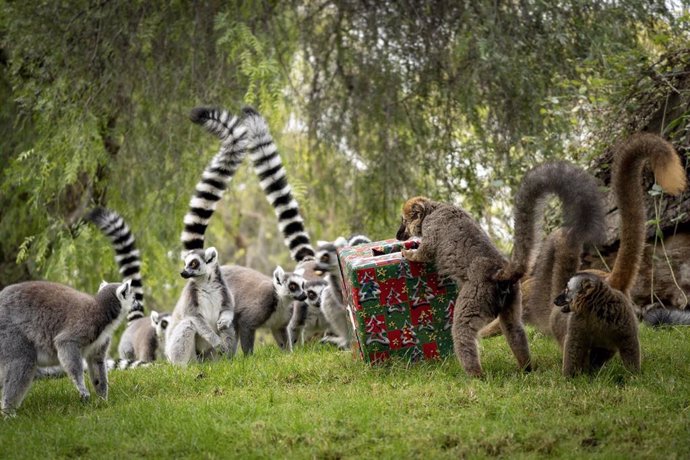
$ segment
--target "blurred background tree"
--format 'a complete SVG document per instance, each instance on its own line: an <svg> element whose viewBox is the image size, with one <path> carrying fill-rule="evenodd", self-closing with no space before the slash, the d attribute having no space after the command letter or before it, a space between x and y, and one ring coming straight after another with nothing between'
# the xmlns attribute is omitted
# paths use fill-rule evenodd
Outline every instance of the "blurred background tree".
<svg viewBox="0 0 690 460"><path fill-rule="evenodd" d="M190 108L199 105L220 105L236 111L246 104L256 106L269 120L313 241L362 231L375 238L393 237L404 198L419 194L461 204L480 219L493 238L509 250L511 195L526 169L548 158L570 158L586 165L612 141L621 110L636 111L628 95L665 52L688 58L688 3L663 0L599 1L344 1L174 2L116 1L0 2L0 286L25 279L48 278L93 292L101 278L118 279L109 243L94 228L78 224L83 213L96 204L117 209L130 223L142 251L149 306L170 310L180 290L179 236L189 197L203 167L218 148L217 141L187 121ZM239 171L209 229L207 241L220 248L223 262L246 264L267 273L277 264L291 265L272 213L249 166Z"/></svg>

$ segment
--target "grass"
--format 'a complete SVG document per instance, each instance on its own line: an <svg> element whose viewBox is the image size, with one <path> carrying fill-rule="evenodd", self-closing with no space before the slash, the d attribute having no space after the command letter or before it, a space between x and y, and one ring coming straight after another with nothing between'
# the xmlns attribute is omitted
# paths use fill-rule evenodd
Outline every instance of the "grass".
<svg viewBox="0 0 690 460"><path fill-rule="evenodd" d="M537 369L529 374L520 374L501 336L483 341L483 363L487 376L481 380L468 379L454 358L441 363L424 363L408 367L399 361L390 366L370 368L352 359L351 354L318 345L307 346L288 356L272 346L260 347L253 357L195 365L182 369L163 364L150 368L110 372L110 400L81 403L73 386L66 379L35 382L16 417L0 423L0 458L73 457L96 458L230 458L377 458L539 457L662 458L687 458L690 452L690 327L655 330L642 327L643 373L637 376L627 374L616 357L595 378L584 376L569 381L560 375L558 349L552 341L530 330L530 342Z"/></svg>

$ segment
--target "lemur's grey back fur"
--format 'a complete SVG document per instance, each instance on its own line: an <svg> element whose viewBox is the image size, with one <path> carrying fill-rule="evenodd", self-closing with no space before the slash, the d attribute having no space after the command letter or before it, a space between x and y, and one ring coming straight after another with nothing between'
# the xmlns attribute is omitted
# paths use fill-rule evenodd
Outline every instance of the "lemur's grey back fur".
<svg viewBox="0 0 690 460"><path fill-rule="evenodd" d="M100 396L106 399L108 390L106 357L113 331L137 302L129 281L122 283L103 284L95 297L61 284L42 281L30 281L9 286L0 292L0 374L3 390L1 407L4 414L12 414L19 406L30 386L35 374L37 365L48 366L60 364L71 378L82 398L87 399L90 395L84 384L83 357L86 361L92 383Z"/></svg>
<svg viewBox="0 0 690 460"><path fill-rule="evenodd" d="M292 301L297 298L303 299L303 278L295 273L285 272L279 266L274 272L273 278L250 268L234 265L221 267L224 279L231 289L235 298L235 311L234 324L236 335L244 353L250 355L253 351L256 329L263 327L269 329L280 348L289 348L287 329L292 313L291 306Z"/></svg>
<svg viewBox="0 0 690 460"><path fill-rule="evenodd" d="M299 210L299 206L292 193L280 155L264 118L252 108L247 107L243 109L243 124L248 128L249 155L261 186L269 202L274 208L280 230L284 236L285 243L289 249L292 259L297 262L314 257L314 250L310 242L310 238L304 227L304 223Z"/></svg>
<svg viewBox="0 0 690 460"><path fill-rule="evenodd" d="M125 220L115 211L97 206L86 215L85 219L92 222L110 241L116 253L115 258L122 279L130 279L139 307L132 310L127 317L128 322L144 317L144 295L141 271L141 263L140 252L137 248L135 238Z"/></svg>

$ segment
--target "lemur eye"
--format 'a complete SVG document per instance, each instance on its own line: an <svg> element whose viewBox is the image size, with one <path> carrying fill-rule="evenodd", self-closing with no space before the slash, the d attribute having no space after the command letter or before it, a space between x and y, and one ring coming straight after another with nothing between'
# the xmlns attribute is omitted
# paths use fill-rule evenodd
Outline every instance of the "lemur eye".
<svg viewBox="0 0 690 460"><path fill-rule="evenodd" d="M330 258L328 254L325 254L321 256L320 261L326 263L327 261L328 263Z"/></svg>
<svg viewBox="0 0 690 460"><path fill-rule="evenodd" d="M168 322L167 324L167 320L166 322L165 320L161 322L161 326L163 329L167 328Z"/></svg>
<svg viewBox="0 0 690 460"><path fill-rule="evenodd" d="M194 269L198 268L199 264L198 260L194 259L196 260L191 261L189 265L190 265L190 268Z"/></svg>
<svg viewBox="0 0 690 460"><path fill-rule="evenodd" d="M317 296L316 295L313 291L310 291L308 294L309 299L311 300L315 300Z"/></svg>
<svg viewBox="0 0 690 460"><path fill-rule="evenodd" d="M297 290L298 287L296 283L292 282L290 283L289 283L288 287L290 291L294 291Z"/></svg>

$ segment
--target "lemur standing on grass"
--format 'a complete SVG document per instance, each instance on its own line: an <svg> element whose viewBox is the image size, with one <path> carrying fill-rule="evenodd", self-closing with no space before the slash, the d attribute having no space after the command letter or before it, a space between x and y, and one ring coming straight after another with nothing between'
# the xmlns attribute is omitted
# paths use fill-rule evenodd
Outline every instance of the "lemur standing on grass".
<svg viewBox="0 0 690 460"><path fill-rule="evenodd" d="M641 264L644 249L646 220L642 182L643 167L648 160L658 183L668 194L677 195L686 189L687 182L685 170L673 146L658 136L650 133L640 133L632 136L615 151L612 175L612 189L615 194L620 214L620 247L611 274L591 269L576 274L568 282L567 287L554 303L563 309L554 309L551 316L551 328L563 350L563 374L569 377L582 372L595 372L618 352L624 364L630 372L640 371L641 359L637 320L630 294Z"/></svg>
<svg viewBox="0 0 690 460"><path fill-rule="evenodd" d="M172 314L166 334L166 357L174 364L184 365L196 359L198 355L208 356L219 350L230 355L235 347L234 329L232 325L234 314L234 299L221 273L216 248L203 249L205 231L217 204L246 154L246 129L237 117L232 116L225 110L198 108L193 110L190 117L193 122L202 126L222 140L220 150L205 169L195 191L184 219L184 229L181 238L186 253L184 257L185 266L181 274L188 281Z"/></svg>
<svg viewBox="0 0 690 460"><path fill-rule="evenodd" d="M83 358L86 361L91 381L98 395L107 400L108 386L106 359L112 334L121 321L134 309L138 308L131 282L127 280L122 283L102 283L97 294L93 296L61 284L43 281L29 281L8 286L0 292L0 381L3 387L1 409L4 416L12 416L20 405L34 378L37 365L48 366L59 364L63 367L73 382L83 400L88 399L90 395L84 383Z"/></svg>
<svg viewBox="0 0 690 460"><path fill-rule="evenodd" d="M116 253L115 258L121 276L131 280L132 290L137 301L127 316L127 327L122 335L118 349L120 356L119 360L107 359L105 364L109 370L116 369L127 369L137 367L154 360L156 351L160 350L159 341L156 337L155 330L150 324L150 320L144 317L144 300L140 253L136 246L135 238L125 220L116 212L109 209L99 207L92 210L85 216L85 220L93 223L110 241ZM61 366L37 367L35 379L56 378L67 376L66 372Z"/></svg>

